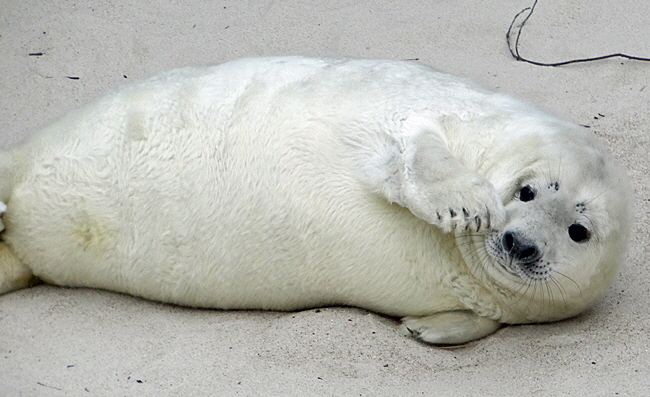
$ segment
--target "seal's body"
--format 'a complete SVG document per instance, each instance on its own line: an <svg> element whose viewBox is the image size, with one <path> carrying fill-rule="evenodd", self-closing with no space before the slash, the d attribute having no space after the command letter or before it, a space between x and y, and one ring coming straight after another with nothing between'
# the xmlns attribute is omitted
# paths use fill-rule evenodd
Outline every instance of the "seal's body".
<svg viewBox="0 0 650 397"><path fill-rule="evenodd" d="M183 305L214 308L292 310L331 305L353 305L395 316L410 316L405 325L423 340L434 343L459 343L491 333L499 324L556 320L577 314L595 300L611 280L622 255L627 232L626 179L591 136L578 127L556 119L511 98L411 62L286 57L246 59L215 66L184 68L124 87L65 116L18 147L0 155L0 199L7 204L0 256L0 293L27 286L35 277L56 285L96 287Z"/></svg>

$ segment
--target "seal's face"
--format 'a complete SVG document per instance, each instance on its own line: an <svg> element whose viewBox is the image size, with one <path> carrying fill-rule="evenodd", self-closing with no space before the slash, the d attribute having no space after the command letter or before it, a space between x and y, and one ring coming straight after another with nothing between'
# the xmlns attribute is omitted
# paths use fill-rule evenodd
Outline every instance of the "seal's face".
<svg viewBox="0 0 650 397"><path fill-rule="evenodd" d="M519 323L557 320L575 315L587 307L601 295L614 277L624 251L626 237L629 229L627 198L620 197L620 192L627 192L625 175L608 160L588 147L555 148L552 154L535 159L514 179L515 183L509 190L509 199L504 200L507 222L497 230L490 230L480 235L466 235L459 245L473 274L494 286L505 308L502 322Z"/></svg>

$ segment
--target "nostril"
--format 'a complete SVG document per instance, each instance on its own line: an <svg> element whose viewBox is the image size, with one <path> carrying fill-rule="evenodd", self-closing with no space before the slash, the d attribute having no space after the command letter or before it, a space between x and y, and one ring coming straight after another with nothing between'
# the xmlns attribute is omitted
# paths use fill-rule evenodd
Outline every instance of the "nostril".
<svg viewBox="0 0 650 397"><path fill-rule="evenodd" d="M505 232L503 235L502 239L502 243L505 250L509 252L512 251L516 241L513 233L511 232Z"/></svg>
<svg viewBox="0 0 650 397"><path fill-rule="evenodd" d="M516 232L511 231L503 232L502 241L502 245L504 249L512 258L524 263L530 263L536 261L542 256L540 251L534 243L530 242L525 238L518 236Z"/></svg>
<svg viewBox="0 0 650 397"><path fill-rule="evenodd" d="M524 249L519 253L519 255L518 259L522 261L527 263L535 261L539 256L537 248L533 247L529 247Z"/></svg>

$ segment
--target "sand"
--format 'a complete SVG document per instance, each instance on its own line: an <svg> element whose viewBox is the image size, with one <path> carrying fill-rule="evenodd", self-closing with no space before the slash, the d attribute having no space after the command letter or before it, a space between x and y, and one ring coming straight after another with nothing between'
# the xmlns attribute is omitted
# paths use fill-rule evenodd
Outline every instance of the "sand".
<svg viewBox="0 0 650 397"><path fill-rule="evenodd" d="M517 95L589 128L628 169L634 183L636 220L629 254L615 284L593 309L576 319L552 324L507 327L488 338L452 351L424 345L400 333L397 321L355 308L331 308L293 313L197 310L166 305L104 291L41 286L0 296L0 396L220 396L224 395L319 396L638 396L650 394L650 302L648 269L650 240L650 113L650 63L618 59L553 68L535 66L512 59L505 43L505 34L512 17L533 0L500 2L483 0L386 2L341 0L313 1L128 1L3 0L0 9L0 149L11 146L56 117L115 86L174 67L224 61L244 56L289 54L411 59L481 81L484 85ZM650 57L649 3L635 1L577 0L572 2L541 0L521 39L521 54L544 62L621 52Z"/></svg>

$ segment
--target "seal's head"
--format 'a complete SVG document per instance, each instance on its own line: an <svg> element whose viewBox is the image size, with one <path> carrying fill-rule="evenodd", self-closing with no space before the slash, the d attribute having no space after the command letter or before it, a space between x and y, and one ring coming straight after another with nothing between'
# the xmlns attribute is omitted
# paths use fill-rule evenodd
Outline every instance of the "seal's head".
<svg viewBox="0 0 650 397"><path fill-rule="evenodd" d="M501 310L499 321L507 323L526 323L558 320L576 315L591 305L605 290L615 276L624 254L631 227L631 189L625 172L615 165L595 139L580 129L563 126L552 126L559 132L551 134L522 136L510 144L521 149L517 155L508 157L507 163L493 168L492 179L501 195L506 209L506 222L501 228L480 234L458 234L459 246L472 274L489 285Z"/></svg>

